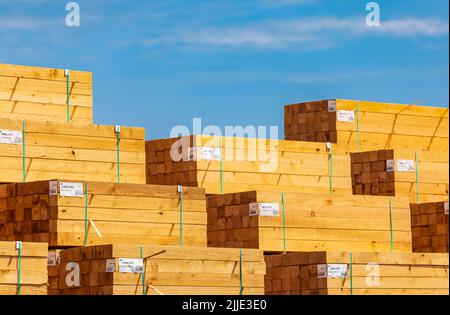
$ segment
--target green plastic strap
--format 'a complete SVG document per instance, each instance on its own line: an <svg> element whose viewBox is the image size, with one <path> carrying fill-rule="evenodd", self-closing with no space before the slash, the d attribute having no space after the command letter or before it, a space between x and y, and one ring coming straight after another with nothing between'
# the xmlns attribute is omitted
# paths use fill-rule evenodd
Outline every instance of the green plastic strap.
<svg viewBox="0 0 450 315"><path fill-rule="evenodd" d="M70 122L70 70L68 70L66 74L66 121L69 122Z"/></svg>
<svg viewBox="0 0 450 315"><path fill-rule="evenodd" d="M418 154L416 151L415 156L415 160L416 178L416 203L419 203L420 198L419 197L419 171L418 158Z"/></svg>
<svg viewBox="0 0 450 315"><path fill-rule="evenodd" d="M147 293L147 291L145 285L145 265L144 260L143 263L143 269L141 277L142 281L141 280L142 286L142 295L146 295ZM143 260L143 248L144 247L140 246L140 258Z"/></svg>
<svg viewBox="0 0 450 315"><path fill-rule="evenodd" d="M329 146L328 151L329 149L329 190L330 194L333 193L333 156L331 144L330 142ZM327 145L328 147L328 144Z"/></svg>
<svg viewBox="0 0 450 315"><path fill-rule="evenodd" d="M243 285L243 251L244 250L240 249L240 280L240 295L243 295L244 288Z"/></svg>
<svg viewBox="0 0 450 315"><path fill-rule="evenodd" d="M353 256L352 252L349 253L350 259L350 267L349 265L350 269L350 295L353 295Z"/></svg>
<svg viewBox="0 0 450 315"><path fill-rule="evenodd" d="M283 191L281 195L282 199L282 215L283 233L283 251L285 255L287 250L286 241L286 227L285 210L285 196Z"/></svg>
<svg viewBox="0 0 450 315"><path fill-rule="evenodd" d="M360 141L360 130L359 113L359 101L357 101L356 104L356 116L357 134L357 139L358 151L360 151L361 144Z"/></svg>
<svg viewBox="0 0 450 315"><path fill-rule="evenodd" d="M22 262L22 246L21 241L18 249L18 273L17 278L18 284L17 291L17 295L21 295L21 285L22 287L21 280Z"/></svg>
<svg viewBox="0 0 450 315"><path fill-rule="evenodd" d="M220 153L220 186L220 192L222 195L223 191L223 159L222 154L223 156L222 143L222 138L219 139Z"/></svg>
<svg viewBox="0 0 450 315"><path fill-rule="evenodd" d="M89 225L88 214L88 184L86 181L85 186L85 209L84 218L85 222L84 233L84 246L87 246L88 244L88 229Z"/></svg>
<svg viewBox="0 0 450 315"><path fill-rule="evenodd" d="M26 131L26 122L24 119L22 122L22 181L25 182L26 180L26 144L25 139Z"/></svg>
<svg viewBox="0 0 450 315"><path fill-rule="evenodd" d="M183 244L183 187L181 186L179 186L179 194L180 220L180 245L182 248Z"/></svg>
<svg viewBox="0 0 450 315"><path fill-rule="evenodd" d="M121 167L120 156L120 131L119 131L117 132L116 133L116 144L117 162L117 183L120 183L121 170L120 165Z"/></svg>
<svg viewBox="0 0 450 315"><path fill-rule="evenodd" d="M393 238L393 228L392 211L392 196L390 196L389 199L389 211L390 229L390 246L391 254L393 251L393 245L394 247Z"/></svg>

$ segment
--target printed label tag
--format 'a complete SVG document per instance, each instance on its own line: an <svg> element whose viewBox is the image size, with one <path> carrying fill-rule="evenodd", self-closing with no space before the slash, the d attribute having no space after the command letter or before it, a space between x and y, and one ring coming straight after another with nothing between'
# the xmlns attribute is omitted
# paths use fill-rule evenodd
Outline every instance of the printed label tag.
<svg viewBox="0 0 450 315"><path fill-rule="evenodd" d="M107 259L106 262L106 266L105 271L108 273L115 272L115 268L116 264L115 263L115 259Z"/></svg>
<svg viewBox="0 0 450 315"><path fill-rule="evenodd" d="M397 160L397 171L402 172L413 172L415 171L414 160Z"/></svg>
<svg viewBox="0 0 450 315"><path fill-rule="evenodd" d="M320 278L327 278L327 265L325 264L321 264L317 266L317 270L318 274L317 277Z"/></svg>
<svg viewBox="0 0 450 315"><path fill-rule="evenodd" d="M22 143L22 133L21 131L7 130L0 130L0 144L4 144L21 145Z"/></svg>
<svg viewBox="0 0 450 315"><path fill-rule="evenodd" d="M337 113L337 121L342 122L354 122L355 120L355 112L353 111L342 110L338 110Z"/></svg>
<svg viewBox="0 0 450 315"><path fill-rule="evenodd" d="M258 216L256 215L263 216L280 216L280 208L278 203L250 203L249 208L249 215L252 216Z"/></svg>
<svg viewBox="0 0 450 315"><path fill-rule="evenodd" d="M328 103L328 111L331 112L336 112L336 100L329 100Z"/></svg>
<svg viewBox="0 0 450 315"><path fill-rule="evenodd" d="M49 184L49 195L57 195L57 188L58 182L56 181L50 181Z"/></svg>
<svg viewBox="0 0 450 315"><path fill-rule="evenodd" d="M444 205L444 212L445 214L449 214L449 202L445 202Z"/></svg>
<svg viewBox="0 0 450 315"><path fill-rule="evenodd" d="M60 182L60 196L67 197L77 197L82 198L83 196L83 185L84 184L80 183Z"/></svg>
<svg viewBox="0 0 450 315"><path fill-rule="evenodd" d="M345 264L321 264L317 266L318 278L346 278L348 273L348 266Z"/></svg>
<svg viewBox="0 0 450 315"><path fill-rule="evenodd" d="M395 170L395 161L393 160L386 160L386 166L387 172L394 172Z"/></svg>
<svg viewBox="0 0 450 315"><path fill-rule="evenodd" d="M143 259L122 258L119 258L119 272L124 273L143 273Z"/></svg>
<svg viewBox="0 0 450 315"><path fill-rule="evenodd" d="M48 252L48 266L56 266L57 262L57 257L56 252L52 251L50 252Z"/></svg>
<svg viewBox="0 0 450 315"><path fill-rule="evenodd" d="M206 147L198 147L194 148L190 148L189 153L189 160L194 161L200 160L207 161L220 161L221 156L221 152L220 148Z"/></svg>

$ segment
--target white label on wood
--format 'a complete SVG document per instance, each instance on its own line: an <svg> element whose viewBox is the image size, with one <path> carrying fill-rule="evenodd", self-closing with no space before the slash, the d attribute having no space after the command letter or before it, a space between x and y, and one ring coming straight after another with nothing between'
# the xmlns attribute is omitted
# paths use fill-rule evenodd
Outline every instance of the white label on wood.
<svg viewBox="0 0 450 315"><path fill-rule="evenodd" d="M50 181L49 184L49 195L57 195L57 188L58 182L56 181Z"/></svg>
<svg viewBox="0 0 450 315"><path fill-rule="evenodd" d="M200 149L199 147L199 152L200 160L219 161L220 161L220 148L206 147L201 147Z"/></svg>
<svg viewBox="0 0 450 315"><path fill-rule="evenodd" d="M386 166L387 172L394 172L395 170L395 161L393 160L386 160Z"/></svg>
<svg viewBox="0 0 450 315"><path fill-rule="evenodd" d="M143 259L122 258L119 258L119 272L124 273L143 273Z"/></svg>
<svg viewBox="0 0 450 315"><path fill-rule="evenodd" d="M108 259L106 260L106 264L105 271L108 273L115 272L115 266L116 268L115 259Z"/></svg>
<svg viewBox="0 0 450 315"><path fill-rule="evenodd" d="M400 172L413 172L415 171L414 160L397 160L397 171Z"/></svg>
<svg viewBox="0 0 450 315"><path fill-rule="evenodd" d="M444 212L445 214L449 214L449 202L445 202L444 205Z"/></svg>
<svg viewBox="0 0 450 315"><path fill-rule="evenodd" d="M23 140L22 137L22 133L21 131L7 130L0 130L0 144L4 144L21 145Z"/></svg>
<svg viewBox="0 0 450 315"><path fill-rule="evenodd" d="M337 121L340 122L354 122L355 120L355 112L353 111L342 110L338 110L337 113Z"/></svg>
<svg viewBox="0 0 450 315"><path fill-rule="evenodd" d="M48 266L56 266L57 262L56 252L52 251L51 251L49 252L48 253Z"/></svg>
<svg viewBox="0 0 450 315"><path fill-rule="evenodd" d="M336 112L336 100L329 100L328 103L328 111L331 112Z"/></svg>
<svg viewBox="0 0 450 315"><path fill-rule="evenodd" d="M75 197L82 198L83 196L83 185L84 184L80 183L60 182L60 196L65 197Z"/></svg>
<svg viewBox="0 0 450 315"><path fill-rule="evenodd" d="M320 264L322 265L318 265L318 278L346 278L348 273L348 268L347 264Z"/></svg>
<svg viewBox="0 0 450 315"><path fill-rule="evenodd" d="M263 216L280 216L280 208L278 203L250 203L249 206L249 215L252 216L258 216L256 215Z"/></svg>

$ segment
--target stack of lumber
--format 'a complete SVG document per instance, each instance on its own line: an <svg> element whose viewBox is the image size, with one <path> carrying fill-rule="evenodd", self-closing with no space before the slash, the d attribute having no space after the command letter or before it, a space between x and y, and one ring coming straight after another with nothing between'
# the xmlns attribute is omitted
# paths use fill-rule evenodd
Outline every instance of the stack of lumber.
<svg viewBox="0 0 450 315"><path fill-rule="evenodd" d="M289 253L285 255L266 255L265 259L267 266L267 271L265 279L265 292L269 295L401 295L449 295L449 254L376 253L320 252L304 253Z"/></svg>
<svg viewBox="0 0 450 315"><path fill-rule="evenodd" d="M393 104L339 99L294 104L285 106L285 140L293 140L323 142L330 142L339 144L350 145L350 151L409 148L426 151L448 151L449 133L449 123L448 108L443 108L424 106Z"/></svg>
<svg viewBox="0 0 450 315"><path fill-rule="evenodd" d="M409 205L411 209L412 239L413 252L432 253L449 253L449 225L448 221L449 217L449 202L434 202L436 203L413 204Z"/></svg>
<svg viewBox="0 0 450 315"><path fill-rule="evenodd" d="M293 251L340 250L369 251L388 251L411 252L411 227L408 197L393 197L391 207L388 199L382 196L324 195L289 193L284 194L273 192L251 191L253 192L219 195L212 195L207 197L208 218L208 246L215 247L256 248L269 252Z"/></svg>
<svg viewBox="0 0 450 315"><path fill-rule="evenodd" d="M20 254L16 242L0 242L0 295L13 295L17 294L26 295L43 295L47 294L47 257L48 249L46 244L32 243L21 243L22 248Z"/></svg>
<svg viewBox="0 0 450 315"><path fill-rule="evenodd" d="M55 123L51 122L27 121L24 125L22 121L0 118L0 182L12 182L46 180L54 178L68 178L76 180L89 180L94 181L117 182L119 172L121 183L145 184L145 132L144 128L120 127L120 136L116 131L115 126L97 125Z"/></svg>
<svg viewBox="0 0 450 315"><path fill-rule="evenodd" d="M70 71L70 77L65 75L65 70L4 64L0 64L0 118L4 118L34 120L60 122L67 122L67 110L69 110L69 120L76 122L93 124L92 72ZM67 100L69 100L69 108L67 105Z"/></svg>
<svg viewBox="0 0 450 315"><path fill-rule="evenodd" d="M152 184L191 186L205 188L207 194L231 193L255 190L264 190L320 194L332 192L340 194L351 194L354 189L352 185L351 158L348 144L332 145L329 151L325 143L258 139L252 138L197 136L147 141L147 148L147 183ZM391 195L393 188L396 196L410 196L412 201L417 201L417 194L420 202L442 201L449 193L449 156L441 152L419 151L408 149L397 149L393 151L396 159L395 174L381 174L387 185L382 185L381 190L386 190ZM412 162L414 170L400 171L397 167L400 161ZM391 182L395 177L395 188ZM390 157L391 153L386 151L386 156ZM416 173L416 156L418 168ZM380 191L379 184L376 190Z"/></svg>
<svg viewBox="0 0 450 315"><path fill-rule="evenodd" d="M206 225L207 221L205 193L203 189L193 188L184 188L182 194L182 207L180 207L180 194L177 186L163 186L90 182L46 181L0 185L0 239L46 242L52 247L79 246L86 244L113 244L134 243L164 245L179 245L182 239L184 246L206 246Z"/></svg>
<svg viewBox="0 0 450 315"><path fill-rule="evenodd" d="M394 150L377 150L379 151L374 151L355 153L350 153L351 159L352 189L354 195L374 195L395 196L395 178L394 155Z"/></svg>
<svg viewBox="0 0 450 315"><path fill-rule="evenodd" d="M147 184L182 185L205 188L207 194L228 193L262 189L266 190L320 193L329 193L330 187L330 157L326 144L303 142L231 137L192 136L188 137L147 141ZM351 180L348 167L350 159L344 154L336 154L333 158L333 192L351 194ZM174 157L182 158L179 162Z"/></svg>
<svg viewBox="0 0 450 315"><path fill-rule="evenodd" d="M103 245L105 246L79 247L61 251L60 256L58 289L57 293L65 295L176 295L240 295L242 282L242 293L246 295L264 295L264 276L266 271L263 253L257 250L194 248L126 245ZM79 278L75 273L79 269Z"/></svg>

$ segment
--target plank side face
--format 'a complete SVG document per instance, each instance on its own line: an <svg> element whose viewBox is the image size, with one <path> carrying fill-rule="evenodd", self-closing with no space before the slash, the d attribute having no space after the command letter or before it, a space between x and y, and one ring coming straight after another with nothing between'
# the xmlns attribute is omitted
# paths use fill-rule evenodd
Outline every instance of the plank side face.
<svg viewBox="0 0 450 315"><path fill-rule="evenodd" d="M144 128L121 127L120 134L116 133L114 126L100 125L87 125L76 123L69 124L34 121L23 122L16 120L0 118L0 128L6 135L0 145L0 183L29 181L45 180L56 178L69 178L86 181L87 180L107 182L116 182L120 179L120 183L128 183L145 184L145 132Z"/></svg>
<svg viewBox="0 0 450 315"><path fill-rule="evenodd" d="M346 145L351 145L352 151L359 150L370 150L408 148L426 151L434 150L448 151L448 108L421 106L406 104L392 104L362 101L344 100L323 100L289 105L286 105L284 119L286 140L321 142L328 142ZM433 145L442 141L442 145Z"/></svg>
<svg viewBox="0 0 450 315"><path fill-rule="evenodd" d="M282 199L282 193L257 191L238 194L213 195L207 196L208 218L208 247L258 248L268 252L291 251L336 250L371 251L388 252L392 250L396 252L411 252L411 242L410 216L408 206L408 198L397 197L393 199L391 214L389 208L389 202L384 197L364 196L330 196L286 193ZM392 218L392 231L390 222Z"/></svg>
<svg viewBox="0 0 450 315"><path fill-rule="evenodd" d="M8 242L0 241L0 295L14 295L19 294L19 274L20 276L20 294L25 295L47 295L47 261L48 249L47 244L30 243L26 242L22 243L22 249L19 259L19 251L16 247L16 242Z"/></svg>
<svg viewBox="0 0 450 315"><path fill-rule="evenodd" d="M91 245L110 243L119 244L134 242L142 244L176 245L193 246L206 246L206 198L203 188L185 188L181 196L176 186L164 186L102 183L98 182L82 182L70 180L53 180L39 182L14 184L14 189L5 189L4 197L0 197L0 240L16 239L25 241L46 242L53 247L80 246L84 244Z"/></svg>
<svg viewBox="0 0 450 315"><path fill-rule="evenodd" d="M266 266L267 270L265 278L265 294L270 295L380 295L448 295L449 289L448 260L448 254L374 253L357 252L350 258L349 252L305 252L296 253L265 255Z"/></svg>
<svg viewBox="0 0 450 315"><path fill-rule="evenodd" d="M238 295L240 291L240 275L242 270L243 279L243 294L264 294L264 276L266 272L265 264L262 251L247 250L200 248L189 248L161 246L103 245L68 249L60 252L55 274L53 278L53 294L61 294L110 295L114 294L137 295L190 295L194 294L203 295ZM132 272L125 265L132 266L141 266L140 271ZM67 275L76 271L79 276L74 281Z"/></svg>
<svg viewBox="0 0 450 315"><path fill-rule="evenodd" d="M92 73L70 70L70 77L66 77L64 69L57 69L14 65L0 64L0 118L6 118L57 122L66 123L69 114L69 121L87 124L93 124L93 104L92 81Z"/></svg>

